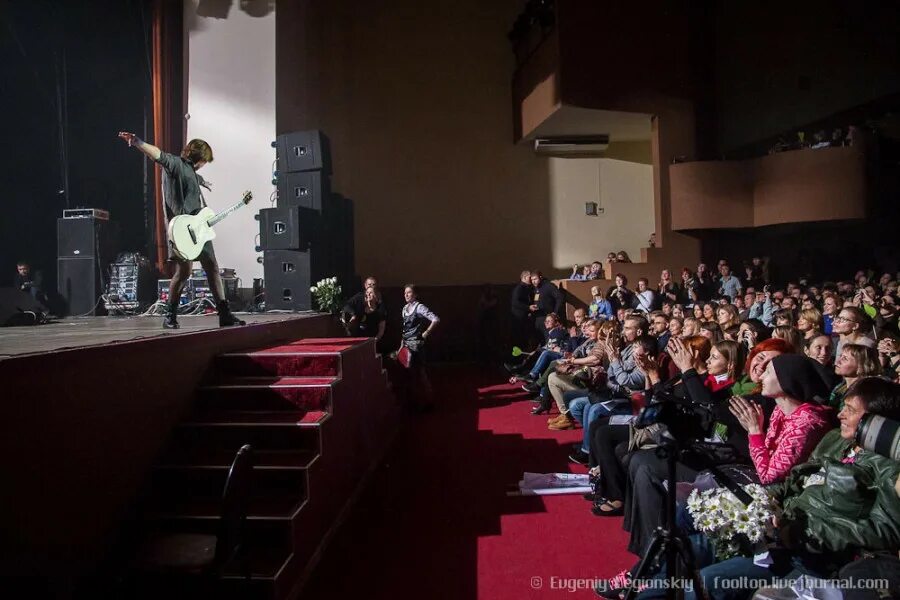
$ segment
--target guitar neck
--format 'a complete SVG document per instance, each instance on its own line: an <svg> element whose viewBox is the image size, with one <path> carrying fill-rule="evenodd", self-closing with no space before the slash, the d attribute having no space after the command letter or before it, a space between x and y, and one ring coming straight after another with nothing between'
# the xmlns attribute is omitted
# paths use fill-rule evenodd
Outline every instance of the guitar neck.
<svg viewBox="0 0 900 600"><path fill-rule="evenodd" d="M227 209L217 214L212 218L207 221L208 225L212 227L225 218L246 204L243 200L238 202L234 205Z"/></svg>

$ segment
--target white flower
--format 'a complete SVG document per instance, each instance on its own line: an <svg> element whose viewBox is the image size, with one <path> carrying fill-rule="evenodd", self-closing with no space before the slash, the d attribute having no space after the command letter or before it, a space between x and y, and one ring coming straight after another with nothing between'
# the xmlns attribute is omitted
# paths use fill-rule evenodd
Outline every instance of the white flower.
<svg viewBox="0 0 900 600"><path fill-rule="evenodd" d="M312 286L310 289L310 291L314 293L317 292L317 288L316 286Z"/></svg>

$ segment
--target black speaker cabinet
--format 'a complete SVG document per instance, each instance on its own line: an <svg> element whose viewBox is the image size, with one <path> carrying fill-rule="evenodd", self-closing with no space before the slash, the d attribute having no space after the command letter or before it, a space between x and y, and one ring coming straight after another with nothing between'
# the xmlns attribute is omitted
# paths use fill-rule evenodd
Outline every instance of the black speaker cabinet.
<svg viewBox="0 0 900 600"><path fill-rule="evenodd" d="M264 255L264 268L266 299L266 309L271 310L312 310L312 305L310 287L321 278L321 271L315 263L312 252L303 252L292 250L265 250Z"/></svg>
<svg viewBox="0 0 900 600"><path fill-rule="evenodd" d="M314 210L300 207L284 208L262 208L256 218L260 225L260 242L258 250L307 250L314 242L316 233L322 221L320 213Z"/></svg>
<svg viewBox="0 0 900 600"><path fill-rule="evenodd" d="M278 201L278 207L302 207L317 210L322 210L323 198L327 198L329 177L320 171L307 171L303 172L280 172L277 179Z"/></svg>
<svg viewBox="0 0 900 600"><path fill-rule="evenodd" d="M58 258L57 287L58 293L64 298L66 305L66 310L69 315L82 316L95 314L101 291L98 262L98 258L93 256L82 257L62 257ZM70 219L76 221L89 219Z"/></svg>
<svg viewBox="0 0 900 600"><path fill-rule="evenodd" d="M91 217L89 218L57 218L58 258L71 257L81 257L101 255L105 255L108 246L107 221Z"/></svg>
<svg viewBox="0 0 900 600"><path fill-rule="evenodd" d="M278 170L281 175L289 172L302 171L322 170L326 173L330 173L330 166L328 142L327 137L318 130L293 132L279 135L274 145L277 151Z"/></svg>

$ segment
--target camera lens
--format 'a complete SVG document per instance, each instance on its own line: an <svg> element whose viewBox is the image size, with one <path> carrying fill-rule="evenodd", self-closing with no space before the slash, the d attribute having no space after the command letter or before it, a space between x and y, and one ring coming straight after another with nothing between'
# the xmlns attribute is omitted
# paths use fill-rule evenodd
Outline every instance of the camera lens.
<svg viewBox="0 0 900 600"><path fill-rule="evenodd" d="M900 422L878 415L864 414L860 421L857 431L857 441L866 450L877 453L896 461L900 461Z"/></svg>

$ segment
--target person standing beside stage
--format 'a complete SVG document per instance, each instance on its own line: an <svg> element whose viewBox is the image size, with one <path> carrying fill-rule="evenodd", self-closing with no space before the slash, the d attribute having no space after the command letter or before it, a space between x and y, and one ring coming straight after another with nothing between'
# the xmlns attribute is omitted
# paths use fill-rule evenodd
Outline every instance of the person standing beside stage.
<svg viewBox="0 0 900 600"><path fill-rule="evenodd" d="M412 378L413 392L412 399L414 407L421 410L427 410L433 408L433 402L431 386L425 368L425 342L439 322L439 317L417 299L416 285L408 283L404 288L404 298L406 303L401 312L402 322L401 345L398 353L405 348L409 351L409 362L408 367Z"/></svg>
<svg viewBox="0 0 900 600"><path fill-rule="evenodd" d="M198 213L206 204L200 189L201 185L210 189L210 184L197 174L197 170L213 160L212 150L208 143L199 139L192 139L177 156L164 152L155 146L141 140L135 133L119 132L117 136L159 164L163 170L163 193L167 221L177 216ZM211 292L215 300L220 327L246 324L232 314L224 294L224 288L212 244L208 240L198 258L207 276ZM176 253L170 239L168 260L175 262L176 268L170 283L169 298L169 310L162 326L167 329L178 329L177 313L182 290L192 271L192 261L182 259Z"/></svg>

